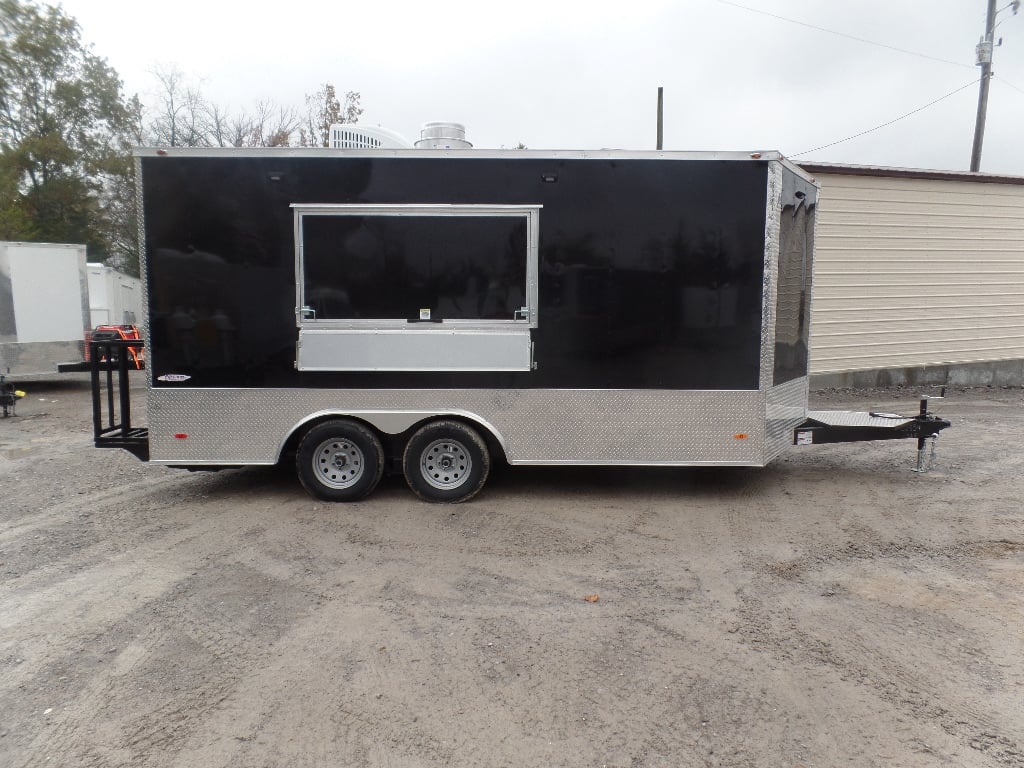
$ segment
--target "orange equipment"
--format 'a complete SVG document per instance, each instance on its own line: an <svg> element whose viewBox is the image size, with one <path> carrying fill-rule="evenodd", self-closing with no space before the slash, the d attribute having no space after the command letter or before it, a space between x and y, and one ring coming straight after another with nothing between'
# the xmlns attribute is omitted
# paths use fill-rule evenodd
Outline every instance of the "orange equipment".
<svg viewBox="0 0 1024 768"><path fill-rule="evenodd" d="M96 327L92 335L93 340L97 341L118 340L141 340L141 333L135 324L129 325L101 325ZM128 346L128 351L136 369L142 369L145 363L143 346Z"/></svg>

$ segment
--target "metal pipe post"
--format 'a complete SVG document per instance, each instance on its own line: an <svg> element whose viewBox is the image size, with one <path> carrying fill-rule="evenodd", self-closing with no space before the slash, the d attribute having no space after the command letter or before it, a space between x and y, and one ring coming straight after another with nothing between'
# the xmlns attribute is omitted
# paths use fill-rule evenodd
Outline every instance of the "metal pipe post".
<svg viewBox="0 0 1024 768"><path fill-rule="evenodd" d="M661 151L663 148L663 87L658 87L657 106L657 126L656 149Z"/></svg>

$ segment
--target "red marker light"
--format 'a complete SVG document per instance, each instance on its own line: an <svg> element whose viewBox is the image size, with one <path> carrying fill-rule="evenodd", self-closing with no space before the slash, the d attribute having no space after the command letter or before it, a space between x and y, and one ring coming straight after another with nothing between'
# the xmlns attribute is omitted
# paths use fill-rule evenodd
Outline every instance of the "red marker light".
<svg viewBox="0 0 1024 768"><path fill-rule="evenodd" d="M186 433L177 433L173 436L177 439L186 439L188 438L188 434Z"/></svg>

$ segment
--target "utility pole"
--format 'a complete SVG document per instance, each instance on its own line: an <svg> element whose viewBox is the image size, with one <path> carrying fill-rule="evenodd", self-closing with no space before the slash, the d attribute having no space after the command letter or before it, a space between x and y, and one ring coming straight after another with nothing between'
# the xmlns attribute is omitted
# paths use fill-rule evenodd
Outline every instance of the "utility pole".
<svg viewBox="0 0 1024 768"><path fill-rule="evenodd" d="M973 173L979 171L984 137L989 88L992 72L992 63L994 47L994 31L996 12L996 0L988 0L985 33L977 47L977 62L982 68L979 97L970 169Z"/></svg>
<svg viewBox="0 0 1024 768"><path fill-rule="evenodd" d="M657 96L657 126L656 149L661 151L663 148L663 87L658 87Z"/></svg>

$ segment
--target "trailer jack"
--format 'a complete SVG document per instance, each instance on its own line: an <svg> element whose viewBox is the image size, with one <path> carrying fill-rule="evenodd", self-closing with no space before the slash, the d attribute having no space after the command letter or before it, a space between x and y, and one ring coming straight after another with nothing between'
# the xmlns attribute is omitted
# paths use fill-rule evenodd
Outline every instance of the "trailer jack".
<svg viewBox="0 0 1024 768"><path fill-rule="evenodd" d="M890 413L842 411L809 411L807 420L794 430L793 444L800 445L917 438L917 466L912 470L921 474L933 467L938 435L942 430L951 426L951 422L935 415L928 410L930 400L944 398L945 387L939 396L923 396L920 400L919 413L913 417ZM925 446L931 441L930 457Z"/></svg>
<svg viewBox="0 0 1024 768"><path fill-rule="evenodd" d="M937 441L939 435L936 433L927 438L918 438L917 466L910 471L920 473L926 473L934 466L935 462ZM926 440L930 442L931 449L926 459L926 450L924 444Z"/></svg>
<svg viewBox="0 0 1024 768"><path fill-rule="evenodd" d="M25 396L25 392L15 389L13 384L6 382L4 375L0 374L0 406L3 418L16 415L15 405L17 401Z"/></svg>

